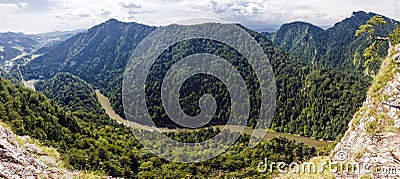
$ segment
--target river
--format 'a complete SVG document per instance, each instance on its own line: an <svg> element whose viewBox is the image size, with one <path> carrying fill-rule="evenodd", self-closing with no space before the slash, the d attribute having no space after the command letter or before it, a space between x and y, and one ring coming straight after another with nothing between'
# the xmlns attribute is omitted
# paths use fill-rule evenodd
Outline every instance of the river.
<svg viewBox="0 0 400 179"><path fill-rule="evenodd" d="M130 126L136 128L144 129L150 131L154 131L159 130L162 132L170 132L183 131L188 129L178 129L156 128L143 125L130 121L125 120L114 111L107 97L102 94L96 89L96 95L101 105L105 110L107 115L112 119L116 120L119 123ZM282 136L290 140L293 140L297 142L302 142L307 145L317 147L317 148L326 146L330 144L331 142L324 141L311 138L294 135L286 133L274 132L268 131L264 137L265 138L269 138ZM30 80L23 82L24 86L28 87L35 90L34 83L39 80ZM243 132L251 136L254 130L246 126ZM234 126L230 125L232 126L227 126L231 131L238 131L241 126ZM213 126L214 129L218 127L221 129L226 127L222 125L217 126ZM260 130L262 129L257 129Z"/></svg>

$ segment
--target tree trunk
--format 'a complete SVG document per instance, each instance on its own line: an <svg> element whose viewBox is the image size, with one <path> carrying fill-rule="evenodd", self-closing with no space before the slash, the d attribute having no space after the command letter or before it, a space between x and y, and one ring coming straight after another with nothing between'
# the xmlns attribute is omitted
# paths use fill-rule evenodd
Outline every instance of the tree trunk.
<svg viewBox="0 0 400 179"><path fill-rule="evenodd" d="M373 40L380 41L388 41L388 46L389 46L388 50L388 54L389 54L392 47L392 42L390 37L373 37L372 35L370 36Z"/></svg>

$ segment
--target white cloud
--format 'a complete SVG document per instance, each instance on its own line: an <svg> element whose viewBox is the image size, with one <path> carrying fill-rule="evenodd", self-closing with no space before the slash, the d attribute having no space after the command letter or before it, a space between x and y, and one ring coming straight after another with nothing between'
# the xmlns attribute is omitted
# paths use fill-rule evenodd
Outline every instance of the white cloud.
<svg viewBox="0 0 400 179"><path fill-rule="evenodd" d="M365 11L371 11L394 18L399 17L397 1L356 0L352 1L344 0L299 0L295 1L289 0L116 0L112 1L100 0L38 0L36 5L27 4L25 0L18 0L12 1L5 0L6 3L0 3L0 31L21 31L31 33L60 30L70 30L80 28L88 28L112 18L124 21L132 21L152 25L165 25L170 23L188 18L194 18L198 17L209 18L219 18L230 21L244 24L246 26L256 29L264 29L274 26L293 21L306 21L321 26L332 25L336 22L350 16L352 11L364 10Z"/></svg>
<svg viewBox="0 0 400 179"><path fill-rule="evenodd" d="M30 4L26 3L20 2L22 3L0 3L0 12L1 14L8 13L16 13L18 11L22 10Z"/></svg>
<svg viewBox="0 0 400 179"><path fill-rule="evenodd" d="M140 8L142 7L141 4L136 1L130 0L123 0L119 2L120 5L125 8Z"/></svg>

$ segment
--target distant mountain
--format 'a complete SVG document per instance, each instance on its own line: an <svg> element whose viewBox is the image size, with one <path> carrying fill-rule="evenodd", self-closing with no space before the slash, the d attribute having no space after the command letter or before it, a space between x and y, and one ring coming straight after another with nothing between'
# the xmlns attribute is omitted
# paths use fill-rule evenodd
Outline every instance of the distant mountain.
<svg viewBox="0 0 400 179"><path fill-rule="evenodd" d="M12 62L13 60L31 53L40 46L38 42L29 36L22 33L16 33L8 32L6 33L0 33L0 63L4 66L9 66Z"/></svg>
<svg viewBox="0 0 400 179"><path fill-rule="evenodd" d="M40 55L41 54L35 53L37 49L54 45L58 44L84 30L74 30L76 31L54 32L39 34L29 34L8 32L4 33L0 33L0 67L8 69L17 64L22 64Z"/></svg>
<svg viewBox="0 0 400 179"><path fill-rule="evenodd" d="M66 40L74 36L79 33L82 33L86 31L85 29L77 29L79 30L67 31L59 31L44 33L39 34L35 34L27 35L36 41L43 47L45 47L55 45L65 41Z"/></svg>
<svg viewBox="0 0 400 179"><path fill-rule="evenodd" d="M365 96L365 91L369 83L369 79L363 76L348 72L343 72L330 68L311 66L299 59L294 57L277 47L269 40L260 34L246 29L258 42L265 52L273 67L278 88L277 107L272 126L273 130L326 139L335 139L346 130L347 123L351 118L351 114L357 110ZM142 39L157 28L135 23L125 23L111 19L69 39L60 44L42 49L37 52L44 54L19 68L26 80L31 79L50 79L59 72L68 72L82 79L98 89L109 98L114 110L120 115L124 117L121 94L122 90L122 76L132 51ZM172 59L180 59L194 52L206 52L221 56L235 65L244 64L240 56L230 49L224 47L217 43L203 40L190 40L183 43L176 44L166 51L160 58L154 66L156 70L148 76L149 92L157 93L157 85L161 74L173 63ZM228 95L220 81L208 77L202 79L209 82L205 83L198 78L191 78L182 89L190 89L190 85L199 86L193 90L182 90L182 96L183 108L188 114L195 115L199 110L197 99L200 95L216 88L220 89L221 93L215 94L217 101L229 101ZM154 114L154 121L161 126L172 126L164 111L159 98L155 96L149 96L149 111ZM252 93L252 107L249 122L253 127L256 123L260 96L256 93ZM229 103L221 104L216 116L215 123L223 123L228 119ZM249 85L249 89L257 89L257 84L250 80L251 76L245 77ZM246 68L249 66L243 65L238 68ZM249 71L244 70L246 75Z"/></svg>
<svg viewBox="0 0 400 179"><path fill-rule="evenodd" d="M371 43L367 37L361 38L355 37L355 32L361 24L363 24L373 16L378 14L372 13L361 12L354 12L351 17L337 23L332 27L325 30L321 28L308 23L300 22L295 22L282 25L281 28L270 37L274 43L289 52L313 65L320 65L333 67L345 70L352 70L356 69L361 71L364 59L362 57L363 50ZM388 24L378 33L387 34L394 29L396 21L384 17Z"/></svg>

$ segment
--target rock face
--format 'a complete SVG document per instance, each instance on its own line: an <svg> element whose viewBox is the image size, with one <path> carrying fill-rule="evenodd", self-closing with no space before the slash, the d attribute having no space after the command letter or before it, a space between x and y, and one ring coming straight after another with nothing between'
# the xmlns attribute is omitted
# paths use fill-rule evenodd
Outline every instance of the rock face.
<svg viewBox="0 0 400 179"><path fill-rule="evenodd" d="M396 53L393 57L394 62L400 64L400 53ZM395 47L395 51L400 52L400 45L399 45Z"/></svg>
<svg viewBox="0 0 400 179"><path fill-rule="evenodd" d="M62 178L71 178L69 173L53 167L48 166L39 160L33 155L29 152L18 145L12 132L6 128L0 125L0 178ZM31 144L25 144L33 151L40 152L40 150L35 146Z"/></svg>
<svg viewBox="0 0 400 179"><path fill-rule="evenodd" d="M377 76L372 85L366 100L363 104L363 106L354 116L352 120L349 124L349 128L342 139L331 153L331 160L344 166L336 174L337 177L344 178L359 178L365 176L376 178L400 178L400 72L398 63L400 54L400 44L395 49L395 53L392 60L388 58L381 68L380 72ZM347 169L345 166L354 166Z"/></svg>

